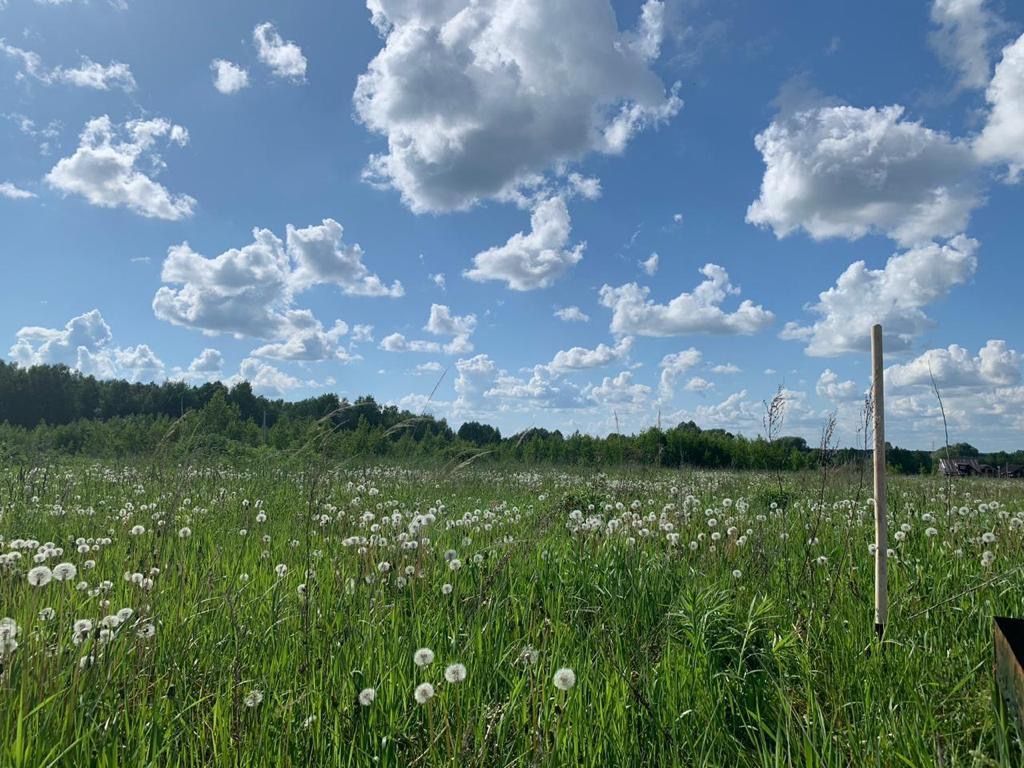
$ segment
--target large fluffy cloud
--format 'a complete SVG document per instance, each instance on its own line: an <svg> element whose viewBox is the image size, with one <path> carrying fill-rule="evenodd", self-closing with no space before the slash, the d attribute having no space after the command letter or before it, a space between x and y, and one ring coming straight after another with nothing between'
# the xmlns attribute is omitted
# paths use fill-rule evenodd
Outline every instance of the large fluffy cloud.
<svg viewBox="0 0 1024 768"><path fill-rule="evenodd" d="M849 352L866 351L869 347L871 325L878 323L883 325L887 351L907 350L914 340L930 326L931 322L923 309L948 294L953 287L969 280L976 270L978 242L961 234L943 245L933 243L892 255L882 269L869 269L863 261L854 262L840 276L835 285L820 294L818 303L809 308L820 318L809 327L790 322L780 335L783 339L806 341L806 354L813 356L834 356Z"/></svg>
<svg viewBox="0 0 1024 768"><path fill-rule="evenodd" d="M1003 340L989 340L977 355L972 355L969 350L955 344L943 349L931 349L907 363L890 366L885 372L887 386L895 388L932 385L933 378L936 385L943 388L979 387L984 388L1013 386L1021 382L1022 356Z"/></svg>
<svg viewBox="0 0 1024 768"><path fill-rule="evenodd" d="M295 290L302 290L317 284L335 284L347 295L400 297L405 294L402 284L396 280L389 287L376 275L371 273L363 263L364 253L358 244L348 245L343 242L343 227L333 219L325 219L321 224L299 229L289 225L286 233L288 252L295 265L290 279Z"/></svg>
<svg viewBox="0 0 1024 768"><path fill-rule="evenodd" d="M748 300L742 301L735 311L730 312L722 309L722 304L729 296L740 294L740 289L731 285L726 269L714 264L707 264L699 270L706 278L690 293L682 293L665 304L657 304L648 298L651 289L631 283L616 287L605 285L600 290L600 303L612 311L611 329L613 333L661 337L703 333L716 334L752 334L770 325L774 318L772 313Z"/></svg>
<svg viewBox="0 0 1024 768"><path fill-rule="evenodd" d="M32 326L23 327L16 333L15 342L9 351L10 358L20 365L25 367L44 364L63 364L87 374L103 378L124 378L131 381L150 381L162 379L164 375L164 365L147 344L128 347L114 346L112 332L99 310L94 309L67 321L63 328L56 329Z"/></svg>
<svg viewBox="0 0 1024 768"><path fill-rule="evenodd" d="M188 140L188 133L184 128L165 119L131 120L118 129L107 115L89 120L80 137L80 143L73 155L60 159L47 175L46 180L51 186L67 194L79 194L94 205L107 208L126 207L142 216L176 221L191 216L196 200L188 195L173 193L141 170L141 166L162 167L162 161L156 149L157 139L165 139L170 144L184 146Z"/></svg>
<svg viewBox="0 0 1024 768"><path fill-rule="evenodd" d="M1019 181L1024 173L1024 34L1016 42L1006 47L986 92L986 98L990 106L988 118L983 130L973 145L979 158L986 162L1005 163L1009 166L1008 181Z"/></svg>
<svg viewBox="0 0 1024 768"><path fill-rule="evenodd" d="M780 239L801 228L815 239L834 237L856 239L873 232L884 234L907 246L940 237L949 237L965 230L971 211L983 202L975 181L976 161L968 143L904 118L903 106L862 109L846 106L826 106L807 109L779 117L754 140L766 164L760 196L748 209L746 221L770 228Z"/></svg>
<svg viewBox="0 0 1024 768"><path fill-rule="evenodd" d="M546 288L582 259L584 242L568 248L571 231L571 223L568 210L562 197L556 196L538 203L531 214L531 231L527 233L520 232L513 235L504 245L493 247L476 255L473 260L474 266L463 274L468 278L475 281L505 281L510 289L524 291Z"/></svg>
<svg viewBox="0 0 1024 768"><path fill-rule="evenodd" d="M401 297L403 289L397 281L388 287L362 263L363 252L358 245L347 246L342 240L343 228L331 218L318 225L300 229L288 225L285 242L266 229L253 229L253 243L208 258L192 250L187 242L171 247L160 274L164 284L153 297L153 308L157 318L210 334L229 333L239 337L258 337L284 343L260 348L261 355L294 359L313 359L310 355L317 349L329 356L338 356L339 325L326 332L309 311L294 307L295 295L317 284L337 285L345 295Z"/></svg>
<svg viewBox="0 0 1024 768"><path fill-rule="evenodd" d="M662 2L647 0L636 30L621 31L609 0L474 0L367 0L385 44L359 79L353 96L357 115L370 130L387 137L388 151L371 157L366 174L372 180L398 189L409 208L417 212L465 209L481 198L502 195L555 166L593 152L621 153L638 131L671 118L682 106L674 90L668 92L649 66L660 49Z"/></svg>

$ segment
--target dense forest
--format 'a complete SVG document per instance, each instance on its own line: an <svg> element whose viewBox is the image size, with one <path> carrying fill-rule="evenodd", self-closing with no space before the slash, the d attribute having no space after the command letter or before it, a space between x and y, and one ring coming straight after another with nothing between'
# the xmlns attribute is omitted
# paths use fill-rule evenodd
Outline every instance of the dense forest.
<svg viewBox="0 0 1024 768"><path fill-rule="evenodd" d="M801 469L819 465L823 453L800 437L748 438L719 429L706 430L689 421L667 429L652 428L635 435L612 434L602 438L579 433L568 435L538 427L504 438L496 427L475 422L463 423L456 432L442 419L410 413L366 396L351 402L332 394L291 402L257 396L246 381L229 387L217 381L196 386L182 382L132 383L121 380L99 380L62 366L21 367L0 361L0 458L11 460L36 454L55 453L101 458L128 458L162 451L181 456L243 456L250 452L315 450L337 457L409 461L435 459L606 466L632 464L747 469ZM940 454L890 447L886 457L895 471L909 474L934 472ZM994 464L1024 463L1024 452L982 455L967 443L949 447L953 455L978 457ZM829 460L841 463L863 463L864 451L844 449L829 453Z"/></svg>

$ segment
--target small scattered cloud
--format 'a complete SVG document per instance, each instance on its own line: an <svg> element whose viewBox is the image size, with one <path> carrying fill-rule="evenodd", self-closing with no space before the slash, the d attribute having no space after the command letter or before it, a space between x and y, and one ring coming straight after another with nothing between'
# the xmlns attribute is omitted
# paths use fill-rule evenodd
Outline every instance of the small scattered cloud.
<svg viewBox="0 0 1024 768"><path fill-rule="evenodd" d="M213 83L216 90L225 95L233 94L249 86L249 75L247 70L229 61L222 59L216 59L210 64L213 72Z"/></svg>
<svg viewBox="0 0 1024 768"><path fill-rule="evenodd" d="M290 80L294 82L305 82L307 67L307 61L300 47L292 41L285 41L278 32L273 23L265 22L256 26L253 32L253 39L256 46L259 60L270 68L273 74L278 78Z"/></svg>

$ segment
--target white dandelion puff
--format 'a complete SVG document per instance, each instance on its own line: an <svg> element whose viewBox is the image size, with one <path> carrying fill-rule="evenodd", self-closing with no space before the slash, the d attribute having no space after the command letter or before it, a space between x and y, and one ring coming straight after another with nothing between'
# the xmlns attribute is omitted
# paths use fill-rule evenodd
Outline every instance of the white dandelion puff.
<svg viewBox="0 0 1024 768"><path fill-rule="evenodd" d="M445 679L448 683L455 684L463 682L466 679L467 673L466 667L460 663L454 663L446 667L444 674Z"/></svg>
<svg viewBox="0 0 1024 768"><path fill-rule="evenodd" d="M576 674L571 668L565 667L557 670L554 674L552 680L555 687L562 691L567 691L573 688L576 683Z"/></svg>
<svg viewBox="0 0 1024 768"><path fill-rule="evenodd" d="M52 573L55 580L63 582L75 579L77 575L77 567L73 564L68 562L64 562L54 566Z"/></svg>
<svg viewBox="0 0 1024 768"><path fill-rule="evenodd" d="M39 565L29 570L27 576L29 582L32 586L39 587L46 586L53 578L53 574L50 568L44 565Z"/></svg>
<svg viewBox="0 0 1024 768"><path fill-rule="evenodd" d="M244 701L245 706L249 708L254 708L260 705L264 698L263 692L259 689L253 689L245 696Z"/></svg>
<svg viewBox="0 0 1024 768"><path fill-rule="evenodd" d="M435 694L434 688L432 684L428 682L424 682L416 687L414 693L414 697L417 703L423 705L427 703Z"/></svg>
<svg viewBox="0 0 1024 768"><path fill-rule="evenodd" d="M415 664L420 667L424 667L432 664L435 658L434 652L430 648L424 647L419 649L414 653L413 658Z"/></svg>
<svg viewBox="0 0 1024 768"><path fill-rule="evenodd" d="M370 706L374 701L376 697L376 692L374 688L368 687L360 691L358 695L358 702L361 706L366 707Z"/></svg>

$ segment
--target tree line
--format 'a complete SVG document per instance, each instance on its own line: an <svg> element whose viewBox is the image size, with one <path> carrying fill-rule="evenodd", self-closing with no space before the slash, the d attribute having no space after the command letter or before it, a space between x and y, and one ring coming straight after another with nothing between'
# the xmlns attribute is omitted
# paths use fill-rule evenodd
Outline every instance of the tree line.
<svg viewBox="0 0 1024 768"><path fill-rule="evenodd" d="M634 435L612 434L604 437L534 428L505 437L495 426L472 421L453 430L444 419L415 414L366 396L350 401L330 393L293 402L256 395L248 381L229 386L217 381L194 386L184 382L142 383L96 379L61 365L24 368L0 360L0 459L51 453L102 458L122 458L166 452L179 456L231 457L269 451L319 451L332 457L399 460L438 460L605 466L629 464L713 468L797 470L818 466L825 456L801 437L749 438L720 429L703 429L690 420L666 429L651 428ZM934 453L890 447L886 458L895 471L910 474L934 472L943 451ZM996 464L1024 463L1024 452L982 455L974 446L963 444L950 447L951 455L973 456ZM827 452L829 461L862 465L870 455L854 448Z"/></svg>

